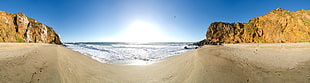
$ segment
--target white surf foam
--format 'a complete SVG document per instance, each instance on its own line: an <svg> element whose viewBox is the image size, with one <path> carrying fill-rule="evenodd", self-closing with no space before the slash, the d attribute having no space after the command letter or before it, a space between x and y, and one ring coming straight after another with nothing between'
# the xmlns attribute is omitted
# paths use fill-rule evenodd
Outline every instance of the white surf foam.
<svg viewBox="0 0 310 83"><path fill-rule="evenodd" d="M71 49L79 52L103 63L114 64L147 64L155 62L176 55L183 53L189 50L190 49L184 49L184 46L188 44L189 43L173 43L171 42L167 43L137 44L119 43L105 44L105 42L100 42L102 43L70 43L64 44L68 46L67 47Z"/></svg>

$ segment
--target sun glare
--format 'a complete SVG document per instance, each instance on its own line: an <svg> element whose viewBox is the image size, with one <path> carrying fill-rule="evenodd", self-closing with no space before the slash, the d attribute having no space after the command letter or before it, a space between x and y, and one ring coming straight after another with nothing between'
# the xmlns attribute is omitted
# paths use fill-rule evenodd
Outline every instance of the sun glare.
<svg viewBox="0 0 310 83"><path fill-rule="evenodd" d="M125 42L161 42L166 40L165 36L160 32L158 27L152 24L145 22L135 22L133 23L126 29L125 30L121 36L120 38L119 36L119 40Z"/></svg>

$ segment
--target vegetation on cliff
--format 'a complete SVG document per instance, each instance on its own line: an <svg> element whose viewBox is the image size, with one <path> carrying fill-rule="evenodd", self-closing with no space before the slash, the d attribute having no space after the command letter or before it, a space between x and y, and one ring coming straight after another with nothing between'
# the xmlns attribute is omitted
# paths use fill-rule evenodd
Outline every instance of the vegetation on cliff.
<svg viewBox="0 0 310 83"><path fill-rule="evenodd" d="M306 42L310 42L310 11L302 9L297 11L292 12L288 10L280 9L282 8L278 8L262 16L252 18L248 23L231 23L215 22L210 25L207 31L206 36L206 40L212 42L233 43L285 43Z"/></svg>
<svg viewBox="0 0 310 83"><path fill-rule="evenodd" d="M62 44L62 43L58 34L50 27L39 22L38 22L35 20L26 16L25 14L21 13L14 13L16 14L9 13L5 11L0 11L0 42L16 42L35 43L45 43L58 44Z"/></svg>

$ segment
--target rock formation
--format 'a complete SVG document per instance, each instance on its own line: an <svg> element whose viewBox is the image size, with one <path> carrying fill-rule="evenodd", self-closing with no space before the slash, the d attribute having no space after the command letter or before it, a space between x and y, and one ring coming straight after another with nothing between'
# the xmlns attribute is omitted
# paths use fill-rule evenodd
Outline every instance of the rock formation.
<svg viewBox="0 0 310 83"><path fill-rule="evenodd" d="M0 11L0 42L14 42L33 43L45 43L58 44L62 44L62 43L58 34L50 27L39 22L38 22L35 20L26 16L25 14L21 13L14 13L16 14L9 13L5 11Z"/></svg>
<svg viewBox="0 0 310 83"><path fill-rule="evenodd" d="M213 42L234 43L285 43L306 42L310 42L310 10L306 10L302 9L297 11L292 12L288 10L284 10L280 8L278 8L262 16L252 18L248 23L231 23L215 22L210 25L207 31L206 36L206 41Z"/></svg>

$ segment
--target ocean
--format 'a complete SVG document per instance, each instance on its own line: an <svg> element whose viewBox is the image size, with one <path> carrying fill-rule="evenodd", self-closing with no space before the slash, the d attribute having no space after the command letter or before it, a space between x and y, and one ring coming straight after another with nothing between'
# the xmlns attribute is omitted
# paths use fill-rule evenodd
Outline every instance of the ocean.
<svg viewBox="0 0 310 83"><path fill-rule="evenodd" d="M138 43L117 42L68 42L64 44L66 45L66 47L85 55L90 57L100 62L110 64L125 64L140 65L153 63L170 57L173 56L184 53L192 49L184 49L184 45L185 46L189 44L191 44L194 42L158 42Z"/></svg>

